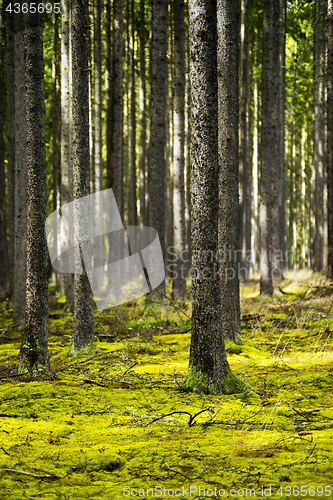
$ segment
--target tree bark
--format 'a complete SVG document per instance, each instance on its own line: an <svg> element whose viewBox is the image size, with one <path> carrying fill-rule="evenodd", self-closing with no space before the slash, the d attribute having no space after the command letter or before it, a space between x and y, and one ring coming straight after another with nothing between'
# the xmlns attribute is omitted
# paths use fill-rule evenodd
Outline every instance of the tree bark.
<svg viewBox="0 0 333 500"><path fill-rule="evenodd" d="M262 116L261 139L261 168L260 191L260 294L273 295L272 271L271 252L271 167L272 157L271 153L272 149L271 140L271 105L273 82L272 83L273 73L273 59L274 1L265 0L264 9L264 30L263 53L262 86Z"/></svg>
<svg viewBox="0 0 333 500"><path fill-rule="evenodd" d="M324 0L315 0L315 15L314 38L314 88L313 102L314 108L314 135L313 140L314 156L313 160L314 162L316 175L315 186L315 224L314 247L314 271L321 272L323 269L323 251L324 237L323 233L324 219L324 210L323 199L324 187L325 133L325 79L324 75L325 57L325 4Z"/></svg>
<svg viewBox="0 0 333 500"><path fill-rule="evenodd" d="M131 0L131 148L130 171L130 182L129 205L129 225L132 226L136 225L137 221L137 212L136 207L137 203L136 188L136 75L135 52L135 28L134 5L134 0Z"/></svg>
<svg viewBox="0 0 333 500"><path fill-rule="evenodd" d="M88 5L87 0L72 0L71 22L72 64L72 108L73 130L73 195L74 201L90 194L90 168L89 145L89 90L87 14ZM77 250L75 256L74 297L73 337L70 352L74 355L83 354L94 350L94 332L92 298L92 292L88 277L91 259L89 211L75 204L74 209L74 242Z"/></svg>
<svg viewBox="0 0 333 500"><path fill-rule="evenodd" d="M147 107L146 104L146 74L145 51L145 0L140 0L140 32L139 36L140 40L140 110L141 114L140 119L140 159L139 163L140 179L140 224L144 226L147 225L147 211L146 196L147 172L146 128Z"/></svg>
<svg viewBox="0 0 333 500"><path fill-rule="evenodd" d="M6 198L5 178L4 159L4 148L3 125L3 97L4 99L3 90L4 83L3 66L4 61L3 54L3 16L4 10L2 9L0 13L1 18L0 25L0 302L6 299L7 293L7 266L6 243L6 206L5 202Z"/></svg>
<svg viewBox="0 0 333 500"><path fill-rule="evenodd" d="M73 201L73 170L71 148L71 95L70 76L71 68L70 45L70 34L69 27L70 17L69 0L62 0L61 52L61 206ZM71 312L74 308L74 274L64 274L64 284L67 304ZM60 242L59 240L60 250L60 254L63 246L66 247L69 228L65 227L62 220L61 225Z"/></svg>
<svg viewBox="0 0 333 500"><path fill-rule="evenodd" d="M218 146L217 30L216 1L206 0L189 0L191 74L192 135L191 206L192 274L192 331L188 374L184 385L185 389L198 393L213 394L237 392L238 381L231 373L226 356L221 320L221 291L218 270L218 263L212 259L205 259L206 254L216 256L218 249L219 186L217 181L219 169ZM223 2L219 6L219 16L222 16Z"/></svg>
<svg viewBox="0 0 333 500"><path fill-rule="evenodd" d="M149 198L148 207L148 214L149 226L154 228L157 232L159 236L163 256L165 256L165 213L164 209L165 197L164 191L166 162L166 103L167 91L166 87L167 75L167 62L166 58L167 44L167 36L166 32L167 24L167 0L151 0L151 78L150 101L150 136L149 153L148 176L148 194ZM163 281L156 291L156 294L160 293L165 294L165 281Z"/></svg>
<svg viewBox="0 0 333 500"><path fill-rule="evenodd" d="M333 279L333 0L328 0L327 5L327 104L327 135L326 139L327 155L327 227L328 231L327 238L327 246L328 250L327 261L327 276L331 279Z"/></svg>
<svg viewBox="0 0 333 500"><path fill-rule="evenodd" d="M22 13L17 13L14 17L15 68L15 119L16 123L15 132L15 249L14 272L14 290L13 313L13 324L25 323L26 311L26 289L27 267L27 180L26 147L25 81L24 62L24 25Z"/></svg>
<svg viewBox="0 0 333 500"><path fill-rule="evenodd" d="M42 15L38 13L34 14L29 13L24 15L25 31L25 84L26 106L26 123L27 139L26 143L27 159L28 226L27 253L27 304L25 336L21 344L19 366L19 373L32 372L38 373L49 370L49 357L47 344L48 334L48 284L47 261L47 245L45 229L47 196L46 189L45 117L44 98L43 30Z"/></svg>
<svg viewBox="0 0 333 500"><path fill-rule="evenodd" d="M174 248L176 256L175 271L176 275L173 279L172 284L172 296L173 300L186 298L186 268L184 265L184 252L186 245L185 208L185 188L184 165L185 128L184 111L185 70L184 61L184 0L174 0L174 23L175 65L174 98L174 151L173 174L173 228Z"/></svg>
<svg viewBox="0 0 333 500"><path fill-rule="evenodd" d="M15 64L14 41L14 16L7 12L5 14L5 28L6 32L5 36L6 48L6 107L7 129L7 161L8 183L8 218L7 222L9 230L8 255L9 289L9 295L11 300L13 300L14 290L14 265L15 243L15 87L13 83L15 80Z"/></svg>
<svg viewBox="0 0 333 500"><path fill-rule="evenodd" d="M221 312L222 330L225 337L238 342L240 333L239 270L239 234L240 234L238 181L239 177L238 154L238 119L239 115L238 100L238 31L239 11L238 2L224 2L218 0L218 15L217 19L218 35L218 50L217 54L218 74L218 112L219 134L218 138L219 154L219 217L218 230L222 308ZM247 202L245 208L251 212Z"/></svg>

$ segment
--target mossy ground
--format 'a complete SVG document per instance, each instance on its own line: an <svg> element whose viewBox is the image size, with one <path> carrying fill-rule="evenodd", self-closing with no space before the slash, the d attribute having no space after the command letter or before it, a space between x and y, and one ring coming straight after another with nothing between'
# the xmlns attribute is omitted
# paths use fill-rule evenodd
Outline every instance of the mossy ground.
<svg viewBox="0 0 333 500"><path fill-rule="evenodd" d="M94 314L98 353L77 358L68 357L72 328L72 316L63 312L63 298L56 296L53 289L50 297L49 344L52 371L50 377L29 378L17 375L17 359L22 331L11 327L11 310L0 314L0 438L0 499L124 499L130 486L141 498L148 488L161 487L152 498L170 498L163 490L182 488L177 498L200 498L194 487L225 492L224 498L248 498L244 491L254 489L260 498L262 489L272 487L270 499L287 498L288 486L294 494L288 498L332 498L318 490L309 490L310 486L330 486L333 476L333 415L332 411L333 367L332 337L333 325L333 296L329 285L320 282L321 277L292 277L281 286L287 295L279 293L272 299L258 297L258 282L242 285L242 344L226 343L228 359L233 372L252 387L252 391L226 396L205 396L181 392L181 386L186 377L190 340L190 304L177 304L151 316L145 314L143 299L114 309ZM298 494L295 486L307 486L306 494ZM230 495L230 488L242 489L243 493ZM277 494L279 485L283 487L284 496ZM193 488L191 497L186 494L191 484Z"/></svg>

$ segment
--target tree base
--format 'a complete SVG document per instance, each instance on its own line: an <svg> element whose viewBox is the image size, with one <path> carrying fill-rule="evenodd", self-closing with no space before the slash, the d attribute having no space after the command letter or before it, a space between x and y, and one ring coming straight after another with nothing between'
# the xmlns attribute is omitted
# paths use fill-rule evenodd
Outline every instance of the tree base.
<svg viewBox="0 0 333 500"><path fill-rule="evenodd" d="M100 350L96 345L94 341L92 341L87 345L80 348L76 348L72 341L72 343L68 354L70 356L77 357L87 355L92 355L97 354Z"/></svg>
<svg viewBox="0 0 333 500"><path fill-rule="evenodd" d="M206 374L197 369L196 370L193 366L189 368L186 380L183 386L184 390L188 392L193 392L199 394L209 394L213 395L224 394L232 394L245 392L251 390L251 387L240 379L240 378L230 371L229 371L224 379L219 382L215 382Z"/></svg>

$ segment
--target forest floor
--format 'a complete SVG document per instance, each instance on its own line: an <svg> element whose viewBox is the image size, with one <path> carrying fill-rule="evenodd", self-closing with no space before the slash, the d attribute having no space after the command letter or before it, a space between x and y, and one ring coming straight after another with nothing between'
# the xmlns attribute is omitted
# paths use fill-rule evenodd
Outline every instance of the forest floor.
<svg viewBox="0 0 333 500"><path fill-rule="evenodd" d="M98 353L78 359L68 357L72 328L72 315L63 312L64 299L50 286L49 341L52 373L48 379L18 376L16 369L21 332L12 327L12 311L2 311L0 315L0 499L113 499L141 497L156 498L232 498L269 497L273 499L333 498L333 351L333 289L320 276L302 272L288 276L271 300L260 297L258 281L241 286L242 340L241 344L225 343L231 369L253 388L249 392L225 396L207 396L184 393L181 389L187 370L190 341L190 303L169 305L161 312L145 311L143 299L109 310L94 313Z"/></svg>

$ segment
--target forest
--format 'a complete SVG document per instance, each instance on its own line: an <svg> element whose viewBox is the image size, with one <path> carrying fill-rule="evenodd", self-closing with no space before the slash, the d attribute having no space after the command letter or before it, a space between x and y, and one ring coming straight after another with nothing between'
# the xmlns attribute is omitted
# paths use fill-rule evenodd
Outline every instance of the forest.
<svg viewBox="0 0 333 500"><path fill-rule="evenodd" d="M69 0L44 2L0 1L0 499L112 499L128 497L161 498L333 498L332 328L333 324L333 0Z"/></svg>

